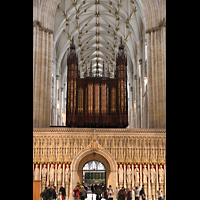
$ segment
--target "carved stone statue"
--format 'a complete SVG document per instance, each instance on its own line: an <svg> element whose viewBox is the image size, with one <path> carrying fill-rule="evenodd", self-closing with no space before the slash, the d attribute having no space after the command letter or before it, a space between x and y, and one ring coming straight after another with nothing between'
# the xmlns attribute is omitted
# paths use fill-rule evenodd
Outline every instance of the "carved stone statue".
<svg viewBox="0 0 200 200"><path fill-rule="evenodd" d="M150 169L151 179L151 183L155 183L156 181L156 173L153 165L151 165L151 171Z"/></svg>
<svg viewBox="0 0 200 200"><path fill-rule="evenodd" d="M162 167L162 165L160 165L159 170L159 183L164 183L164 171Z"/></svg>
<svg viewBox="0 0 200 200"><path fill-rule="evenodd" d="M50 182L53 183L54 181L54 176L55 170L53 166L53 164L51 164L50 171Z"/></svg>
<svg viewBox="0 0 200 200"><path fill-rule="evenodd" d="M127 183L131 183L131 177L132 171L129 164L127 167Z"/></svg>
<svg viewBox="0 0 200 200"><path fill-rule="evenodd" d="M135 183L139 183L139 170L138 165L136 165L135 172Z"/></svg>
<svg viewBox="0 0 200 200"><path fill-rule="evenodd" d="M147 171L146 165L144 165L143 172L143 183L147 183L148 169Z"/></svg>
<svg viewBox="0 0 200 200"><path fill-rule="evenodd" d="M122 165L121 163L118 171L119 177L119 183L123 183L123 171L124 171L122 167Z"/></svg>
<svg viewBox="0 0 200 200"><path fill-rule="evenodd" d="M36 167L34 171L34 180L40 180L40 172L37 164L36 163Z"/></svg>
<svg viewBox="0 0 200 200"><path fill-rule="evenodd" d="M45 163L42 170L42 182L46 182L46 179L47 171Z"/></svg>
<svg viewBox="0 0 200 200"><path fill-rule="evenodd" d="M69 182L70 172L69 166L68 163L65 171L65 182L68 183Z"/></svg>
<svg viewBox="0 0 200 200"><path fill-rule="evenodd" d="M61 164L59 164L57 172L58 182L61 182L62 180L62 171Z"/></svg>

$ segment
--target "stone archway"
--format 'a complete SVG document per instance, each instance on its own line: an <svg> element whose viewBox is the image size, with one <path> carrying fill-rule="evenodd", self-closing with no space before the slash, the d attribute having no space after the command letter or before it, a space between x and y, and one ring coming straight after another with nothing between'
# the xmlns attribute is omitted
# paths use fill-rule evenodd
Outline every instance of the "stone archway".
<svg viewBox="0 0 200 200"><path fill-rule="evenodd" d="M105 149L99 148L101 149L95 148L87 148L79 153L73 160L71 164L71 173L70 188L70 192L69 199L71 199L73 195L73 190L79 180L80 181L82 182L82 169L85 163L92 160L97 160L104 164L104 165L106 168L106 182L107 186L110 185L112 185L112 187L115 191L117 184L117 164L115 160L111 154L107 151ZM116 194L117 193L114 193L114 197Z"/></svg>

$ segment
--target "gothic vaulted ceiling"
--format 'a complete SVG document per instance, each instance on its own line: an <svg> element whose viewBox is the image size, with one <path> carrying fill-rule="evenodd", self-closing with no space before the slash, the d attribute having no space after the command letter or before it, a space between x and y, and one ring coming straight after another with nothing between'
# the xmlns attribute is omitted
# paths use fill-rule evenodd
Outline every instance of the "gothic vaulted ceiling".
<svg viewBox="0 0 200 200"><path fill-rule="evenodd" d="M63 74L66 73L67 65L67 55L69 52L69 47L72 37L74 37L78 58L80 74L82 78L87 66L88 70L92 60L93 72L95 73L96 62L98 59L100 68L99 70L101 74L103 60L105 65L105 69L109 69L111 73L111 77L114 77L115 65L116 56L118 52L118 47L120 43L120 37L122 36L128 60L128 71L133 68L136 54L140 51L140 43L144 30L144 25L145 23L143 9L140 0L83 0L74 1L70 0L62 0L58 3L55 17L54 30L54 50L56 54L57 64L57 71L61 70Z"/></svg>

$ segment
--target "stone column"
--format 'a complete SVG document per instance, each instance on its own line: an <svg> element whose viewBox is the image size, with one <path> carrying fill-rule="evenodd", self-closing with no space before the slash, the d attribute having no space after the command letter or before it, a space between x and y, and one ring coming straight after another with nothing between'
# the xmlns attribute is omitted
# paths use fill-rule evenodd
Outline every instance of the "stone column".
<svg viewBox="0 0 200 200"><path fill-rule="evenodd" d="M51 80L49 80L49 77L51 77L51 67L49 68L52 58L51 54L52 48L52 43L53 37L52 35L53 31L41 26L41 23L38 21L34 21L33 30L33 127L49 127L50 123L50 104L51 84ZM48 36L51 35L51 37Z"/></svg>
<svg viewBox="0 0 200 200"><path fill-rule="evenodd" d="M140 186L142 189L142 164L138 165L140 166Z"/></svg>
<svg viewBox="0 0 200 200"><path fill-rule="evenodd" d="M40 32L41 38L40 43L41 41L40 45L41 44L39 60L40 60L40 68L41 72L39 78L39 88L40 92L39 99L39 119L38 117L39 123L39 127L43 127L43 116L44 112L43 114L44 98L44 78L43 80L44 72L44 67L45 69L44 63L44 59L45 45L45 41L44 28L42 27L40 27Z"/></svg>
<svg viewBox="0 0 200 200"><path fill-rule="evenodd" d="M49 184L49 163L48 161L47 174L47 187Z"/></svg>
<svg viewBox="0 0 200 200"><path fill-rule="evenodd" d="M65 182L66 196L66 200L70 199L69 198L69 189L70 183L69 182Z"/></svg>
<svg viewBox="0 0 200 200"><path fill-rule="evenodd" d="M152 52L150 52L154 49L152 49L153 43L151 33L149 30L147 33L146 31L147 37L147 68L148 82L147 86L148 88L148 110L149 108L148 121L149 121L147 129L148 128L152 128L153 126L153 93L152 88L153 90L152 85L152 63L151 56Z"/></svg>
<svg viewBox="0 0 200 200"><path fill-rule="evenodd" d="M158 198L158 193L157 192L159 187L158 184L158 165L156 163L156 185L155 196L157 200Z"/></svg>
<svg viewBox="0 0 200 200"><path fill-rule="evenodd" d="M36 29L36 37L35 60L35 61L34 80L34 97L35 101L34 102L33 121L34 127L39 127L39 112L40 94L40 76L41 72L40 63L41 45L41 34L39 28L39 26L37 26Z"/></svg>
<svg viewBox="0 0 200 200"><path fill-rule="evenodd" d="M148 163L148 184L147 195L147 199L152 200L151 194L150 181L150 166Z"/></svg>
<svg viewBox="0 0 200 200"><path fill-rule="evenodd" d="M163 187L164 190L163 195L165 200L166 200L166 165L164 165L164 171L165 175L164 188Z"/></svg>
<svg viewBox="0 0 200 200"><path fill-rule="evenodd" d="M48 53L47 62L47 85L46 89L47 89L46 96L45 109L46 107L45 116L45 121L44 125L45 127L49 127L50 125L50 120L51 104L51 85L52 69L52 51L53 35L53 31L50 31L50 29L47 35L48 37L48 43L47 47L48 45L47 53L48 51L47 55Z"/></svg>
<svg viewBox="0 0 200 200"><path fill-rule="evenodd" d="M57 112L57 106L58 100L57 102L58 96L57 98L58 92L58 88L57 90L58 85L59 75L56 75L56 79L54 80L55 82L55 126L58 125L57 122L58 113Z"/></svg>
<svg viewBox="0 0 200 200"><path fill-rule="evenodd" d="M57 161L55 164L55 175L54 184L56 187L56 192L58 193L57 180ZM57 157L57 156L56 155L56 157Z"/></svg>
<svg viewBox="0 0 200 200"><path fill-rule="evenodd" d="M41 100L45 103L43 103L42 112L42 126L40 127L46 127L46 113L47 109L45 101L46 103L47 101L47 78L48 62L48 34L47 29L44 29L44 42L43 63L43 75L42 80L43 90L41 90L43 94L43 100ZM50 126L50 123L49 124Z"/></svg>
<svg viewBox="0 0 200 200"><path fill-rule="evenodd" d="M124 163L124 188L126 188L126 163ZM125 155L124 158L125 160Z"/></svg>

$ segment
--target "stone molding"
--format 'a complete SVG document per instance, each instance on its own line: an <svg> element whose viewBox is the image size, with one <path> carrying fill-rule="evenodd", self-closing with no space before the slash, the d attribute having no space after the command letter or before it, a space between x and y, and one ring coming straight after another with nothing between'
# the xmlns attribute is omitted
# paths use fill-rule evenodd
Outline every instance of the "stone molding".
<svg viewBox="0 0 200 200"><path fill-rule="evenodd" d="M161 29L161 27L166 27L166 21L164 17L162 21L161 19L158 24L158 26L154 27L151 28L146 30L146 34L157 31Z"/></svg>
<svg viewBox="0 0 200 200"><path fill-rule="evenodd" d="M38 20L34 20L33 23L33 27L34 27L38 26L41 31L48 32L49 34L53 34L53 30L46 28L42 26L40 21Z"/></svg>
<svg viewBox="0 0 200 200"><path fill-rule="evenodd" d="M97 133L116 133L114 134L123 133L131 133L129 134L136 133L155 133L155 134L159 133L166 134L166 129L149 129L131 128L125 129L103 128L95 129L97 128L71 128L65 127L67 128L56 127L52 127L50 128L33 128L33 134L36 133L42 133L46 132L53 133L51 132L57 133L55 132L60 133L94 133L94 131Z"/></svg>

